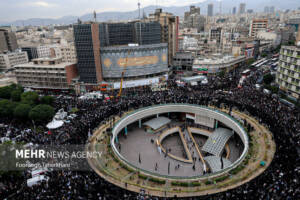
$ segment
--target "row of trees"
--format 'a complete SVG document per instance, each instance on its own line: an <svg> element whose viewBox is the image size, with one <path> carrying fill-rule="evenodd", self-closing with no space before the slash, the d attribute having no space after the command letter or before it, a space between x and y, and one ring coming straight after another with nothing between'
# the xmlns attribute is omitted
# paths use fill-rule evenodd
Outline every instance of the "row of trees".
<svg viewBox="0 0 300 200"><path fill-rule="evenodd" d="M14 118L21 120L26 120L30 119L38 122L42 122L49 121L54 116L55 112L52 106L54 99L52 96L44 96L40 98L36 92L28 91L30 92L24 92L24 89L18 85L14 84L12 85L0 88L0 98L3 100L0 100L0 117L9 118L11 119Z"/></svg>

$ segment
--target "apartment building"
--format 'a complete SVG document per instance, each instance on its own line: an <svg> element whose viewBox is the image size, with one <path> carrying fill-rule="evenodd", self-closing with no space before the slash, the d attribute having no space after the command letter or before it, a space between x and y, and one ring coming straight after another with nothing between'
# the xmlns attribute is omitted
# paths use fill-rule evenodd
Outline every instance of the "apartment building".
<svg viewBox="0 0 300 200"><path fill-rule="evenodd" d="M34 61L26 64L15 65L15 72L18 84L22 85L23 87L27 87L35 89L42 89L63 90L67 90L73 88L72 84L72 80L78 76L77 67L75 63L70 63L62 62L62 58L40 58L32 60Z"/></svg>
<svg viewBox="0 0 300 200"><path fill-rule="evenodd" d="M10 53L6 53L0 54L0 71L3 71L9 69L14 66L20 64L28 63L29 60L28 59L27 52L8 52Z"/></svg>

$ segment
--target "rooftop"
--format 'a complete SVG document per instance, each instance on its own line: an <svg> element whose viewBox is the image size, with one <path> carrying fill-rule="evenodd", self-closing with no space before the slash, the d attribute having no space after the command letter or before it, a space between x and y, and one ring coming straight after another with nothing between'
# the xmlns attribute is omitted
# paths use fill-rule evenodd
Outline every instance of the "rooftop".
<svg viewBox="0 0 300 200"><path fill-rule="evenodd" d="M14 67L17 68L21 67L24 68L47 68L51 67L56 68L65 68L67 66L72 65L77 63L74 63L64 62L57 64L50 65L40 64L35 64L32 62L30 62L28 63L15 65Z"/></svg>
<svg viewBox="0 0 300 200"><path fill-rule="evenodd" d="M237 57L229 55L225 56L215 55L211 56L207 56L203 57L204 56L195 58L194 63L195 64L216 64L227 63L241 59L245 58L245 56L237 56Z"/></svg>

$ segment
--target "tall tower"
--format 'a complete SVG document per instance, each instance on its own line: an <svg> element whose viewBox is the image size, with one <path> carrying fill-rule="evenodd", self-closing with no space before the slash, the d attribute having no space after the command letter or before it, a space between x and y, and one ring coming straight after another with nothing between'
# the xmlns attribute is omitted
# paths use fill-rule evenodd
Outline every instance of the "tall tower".
<svg viewBox="0 0 300 200"><path fill-rule="evenodd" d="M140 7L141 5L139 1L138 3L138 10L139 14L138 18L141 19Z"/></svg>
<svg viewBox="0 0 300 200"><path fill-rule="evenodd" d="M222 15L222 0L220 0L219 4L220 2L219 7L219 11L220 13L218 14Z"/></svg>
<svg viewBox="0 0 300 200"><path fill-rule="evenodd" d="M208 9L207 16L211 17L212 15L213 17L213 4L208 4Z"/></svg>
<svg viewBox="0 0 300 200"><path fill-rule="evenodd" d="M236 13L236 7L233 7L233 9L232 14L235 15Z"/></svg>
<svg viewBox="0 0 300 200"><path fill-rule="evenodd" d="M96 22L97 18L96 20L97 17L96 15L97 15L95 10L93 14L94 18L94 22Z"/></svg>
<svg viewBox="0 0 300 200"><path fill-rule="evenodd" d="M246 11L246 4L245 3L241 3L239 9L239 14L244 14Z"/></svg>

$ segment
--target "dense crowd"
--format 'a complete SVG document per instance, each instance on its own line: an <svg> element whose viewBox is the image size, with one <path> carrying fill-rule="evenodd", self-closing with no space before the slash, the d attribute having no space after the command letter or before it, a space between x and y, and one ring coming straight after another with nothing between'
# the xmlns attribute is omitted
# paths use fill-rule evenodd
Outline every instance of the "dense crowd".
<svg viewBox="0 0 300 200"><path fill-rule="evenodd" d="M258 71L247 79L242 88L237 88L240 76L239 71L235 71L222 78L209 78L209 85L188 86L184 87L177 86L175 81L169 79L168 84L169 90L152 92L151 88L147 87L137 90L124 91L122 97L108 100L80 100L76 96L62 97L56 99L55 106L57 110L61 108L68 110L74 107L78 107L77 117L73 120L51 134L41 127L39 132L28 128L29 124L23 124L12 121L1 119L1 123L6 124L1 128L0 137L8 137L17 141L30 142L37 144L82 144L86 143L89 133L112 116L119 115L131 109L136 109L157 104L170 103L186 103L202 105L212 105L218 107L225 106L231 109L235 108L256 117L261 123L268 127L273 134L277 147L275 156L270 166L263 174L251 181L239 187L229 191L196 199L296 199L300 199L300 186L299 182L300 168L299 152L300 144L300 114L299 109L289 107L281 103L278 97L270 95L258 90L253 86L260 75ZM138 194L122 189L107 182L93 172L56 171L49 173L49 181L40 185L29 187L25 186L28 173L4 175L0 175L0 199L105 199L109 200L116 199L159 199L150 196L144 191Z"/></svg>

